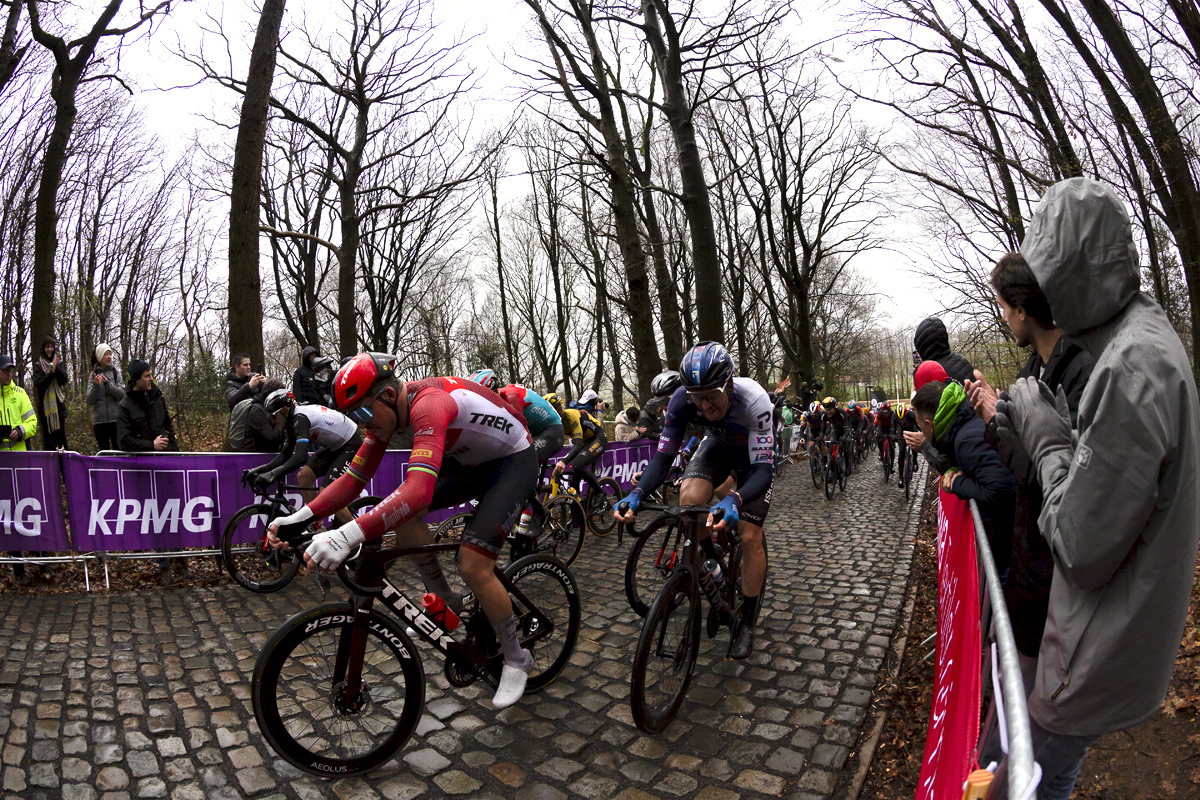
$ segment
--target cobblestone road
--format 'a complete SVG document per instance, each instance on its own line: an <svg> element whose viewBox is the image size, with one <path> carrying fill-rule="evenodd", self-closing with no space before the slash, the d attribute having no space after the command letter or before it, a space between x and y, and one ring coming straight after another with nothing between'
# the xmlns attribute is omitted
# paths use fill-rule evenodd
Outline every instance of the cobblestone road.
<svg viewBox="0 0 1200 800"><path fill-rule="evenodd" d="M315 582L304 578L276 596L255 596L235 586L116 596L0 596L0 729L3 798L121 800L132 798L357 798L512 797L518 800L580 798L701 798L711 800L782 796L804 800L830 797L862 726L876 678L895 630L907 581L918 500L907 506L895 484L883 484L878 464L871 459L850 481L845 495L828 502L814 490L805 464L793 466L776 484L767 530L771 559L768 595L756 654L746 662L724 661L728 631L704 642L691 690L677 720L659 737L643 736L631 723L627 683L641 620L628 608L623 589L624 547L617 553L615 537L588 540L574 569L583 593L583 628L574 661L555 684L501 713L492 710L487 687L449 688L437 658L426 657L427 715L400 757L366 778L328 782L302 775L274 755L258 734L249 699L249 682L258 648L288 615L316 602Z"/></svg>

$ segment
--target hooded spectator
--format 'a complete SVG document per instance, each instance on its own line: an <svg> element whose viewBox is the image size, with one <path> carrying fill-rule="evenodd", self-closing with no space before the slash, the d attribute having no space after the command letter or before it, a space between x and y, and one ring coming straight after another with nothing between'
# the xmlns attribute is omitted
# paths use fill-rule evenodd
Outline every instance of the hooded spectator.
<svg viewBox="0 0 1200 800"><path fill-rule="evenodd" d="M248 431L252 447L250 452L263 453L278 453L284 441L284 432L274 425L264 406L264 399L274 391L284 388L284 381L272 378L266 381L254 396L254 401L250 407Z"/></svg>
<svg viewBox="0 0 1200 800"><path fill-rule="evenodd" d="M950 350L948 333L944 324L939 318L931 317L921 322L917 327L914 336L914 345L922 361L936 361L943 367L950 378L960 383L973 377L974 370L969 361L961 355Z"/></svg>
<svg viewBox="0 0 1200 800"><path fill-rule="evenodd" d="M36 406L39 428L42 432L44 451L68 447L65 428L67 409L64 399L65 389L69 379L55 338L48 336L43 339L38 358L34 362L31 375L37 395Z"/></svg>
<svg viewBox="0 0 1200 800"><path fill-rule="evenodd" d="M266 377L258 373L253 373L249 355L242 353L233 355L231 368L226 377L225 394L230 411L241 401L250 398L253 393L259 390Z"/></svg>
<svg viewBox="0 0 1200 800"><path fill-rule="evenodd" d="M640 416L640 409L636 406L630 406L625 410L618 414L615 419L615 441L630 441L638 437L637 427Z"/></svg>
<svg viewBox="0 0 1200 800"><path fill-rule="evenodd" d="M1012 473L1000 458L996 450L984 442L986 424L975 412L962 387L956 383L930 382L917 391L912 399L912 410L916 412L918 425L926 438L948 460L948 467L942 476L942 489L964 499L973 499L977 502L998 571L1002 574L1009 568L1015 493L1015 483Z"/></svg>
<svg viewBox="0 0 1200 800"><path fill-rule="evenodd" d="M297 403L305 404L326 405L326 399L316 386L315 375L313 360L319 356L318 348L311 346L306 346L303 350L301 356L301 364L294 374L292 384L292 393Z"/></svg>
<svg viewBox="0 0 1200 800"><path fill-rule="evenodd" d="M1019 381L997 402L998 434L1027 452L1045 497L1038 523L1055 559L1048 611L1029 708L1035 757L1044 771L1038 796L1047 800L1069 797L1091 740L1132 726L1152 716L1164 699L1182 637L1193 585L1200 525L1200 403L1186 351L1160 305L1140 291L1140 268L1130 220L1121 199L1109 187L1088 178L1071 178L1051 187L1035 210L1021 249L1064 335L1072 337L1096 360L1079 402L1075 432L1063 389L1056 395L1032 376Z"/></svg>
<svg viewBox="0 0 1200 800"><path fill-rule="evenodd" d="M117 369L113 365L114 352L110 346L102 343L95 348L92 359L93 366L90 384L85 398L88 405L92 406L92 423L99 450L119 450L118 431L119 405L126 393Z"/></svg>

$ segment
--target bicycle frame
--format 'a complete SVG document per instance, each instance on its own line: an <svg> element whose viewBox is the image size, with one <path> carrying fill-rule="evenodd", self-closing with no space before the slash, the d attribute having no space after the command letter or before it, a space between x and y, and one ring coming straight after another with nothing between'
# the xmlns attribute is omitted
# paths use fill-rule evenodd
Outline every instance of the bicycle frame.
<svg viewBox="0 0 1200 800"><path fill-rule="evenodd" d="M680 524L676 527L675 544L672 555L673 560L667 577L682 569L690 571L698 585L703 585L699 577L703 571L701 555L700 536L709 536L700 519L709 513L709 506L704 505L691 507L642 503L638 509L662 513L675 518ZM726 552L732 554L734 547L740 546L740 538L736 532L727 530L718 533L716 558L724 575L729 576L729 567L725 557ZM723 613L732 615L732 609L722 596L719 608ZM683 536L683 550L678 550L679 536ZM701 594L711 603L711 599L702 591ZM663 558L663 550L657 558Z"/></svg>

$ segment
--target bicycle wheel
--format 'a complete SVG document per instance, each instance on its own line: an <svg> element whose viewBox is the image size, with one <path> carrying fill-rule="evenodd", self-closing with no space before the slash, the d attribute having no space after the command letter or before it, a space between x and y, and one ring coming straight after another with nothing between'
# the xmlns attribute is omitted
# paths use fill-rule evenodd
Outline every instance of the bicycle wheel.
<svg viewBox="0 0 1200 800"><path fill-rule="evenodd" d="M377 610L371 610L362 673L363 690L352 705L345 695L345 660L352 631L353 607L347 603L329 603L298 613L282 625L270 638L257 658L252 683L252 702L257 723L271 747L295 767L307 773L324 777L360 775L390 760L403 747L419 721L424 703L425 679L417 651L401 626Z"/></svg>
<svg viewBox="0 0 1200 800"><path fill-rule="evenodd" d="M843 462L839 468L839 478L838 482L840 491L844 493L847 481L850 473L849 464L850 459L844 450L841 457Z"/></svg>
<svg viewBox="0 0 1200 800"><path fill-rule="evenodd" d="M820 464L820 459L816 452L809 453L810 470L814 488L821 489L821 484L822 470Z"/></svg>
<svg viewBox="0 0 1200 800"><path fill-rule="evenodd" d="M298 571L302 558L300 550L286 552L269 548L266 543L266 536L269 525L270 504L262 503L247 506L238 511L225 527L221 541L222 560L230 576L241 586L256 593L268 593L276 591L288 584Z"/></svg>
<svg viewBox="0 0 1200 800"><path fill-rule="evenodd" d="M700 638L700 592L691 571L681 569L668 578L652 605L643 625L635 653L631 678L631 711L636 727L648 733L660 733L675 716L686 694L697 661Z"/></svg>
<svg viewBox="0 0 1200 800"><path fill-rule="evenodd" d="M909 452L906 456L903 474L906 502L911 501L912 489L912 483L914 475L914 466L915 454Z"/></svg>
<svg viewBox="0 0 1200 800"><path fill-rule="evenodd" d="M634 542L627 558L625 570L625 591L631 607L639 616L645 617L653 600L678 561L679 549L679 523L678 518L662 515L653 520L647 528Z"/></svg>
<svg viewBox="0 0 1200 800"><path fill-rule="evenodd" d="M560 495L545 505L546 521L534 545L534 552L547 554L559 559L568 567L574 563L582 549L586 525L582 510L577 502L567 496Z"/></svg>
<svg viewBox="0 0 1200 800"><path fill-rule="evenodd" d="M537 692L552 683L564 669L573 653L581 622L581 605L574 577L562 562L548 555L534 554L513 562L503 571L516 589L511 595L520 643L534 656L535 666L527 678L526 693ZM549 621L549 629L543 626L543 621Z"/></svg>
<svg viewBox="0 0 1200 800"><path fill-rule="evenodd" d="M463 531L468 523L473 519L474 512L463 512L454 515L440 523L434 532L434 539L436 543L456 542L461 541Z"/></svg>
<svg viewBox="0 0 1200 800"><path fill-rule="evenodd" d="M836 460L830 457L826 462L824 470L824 492L827 500L833 499L834 490L837 478L836 473Z"/></svg>
<svg viewBox="0 0 1200 800"><path fill-rule="evenodd" d="M588 510L588 519L594 535L602 537L614 530L616 523L613 513L613 509L620 499L622 491L618 482L611 478L601 478L598 483L603 491L597 495L590 487L584 501Z"/></svg>

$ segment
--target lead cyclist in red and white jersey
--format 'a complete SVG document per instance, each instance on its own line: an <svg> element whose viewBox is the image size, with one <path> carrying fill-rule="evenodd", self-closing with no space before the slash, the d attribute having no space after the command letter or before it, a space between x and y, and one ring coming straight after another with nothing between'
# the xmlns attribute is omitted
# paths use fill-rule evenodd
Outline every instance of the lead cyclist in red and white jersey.
<svg viewBox="0 0 1200 800"><path fill-rule="evenodd" d="M399 545L412 546L434 542L423 517L427 512L477 500L474 517L463 532L458 558L459 575L474 594L495 631L504 655L504 667L493 703L498 709L513 705L523 694L528 673L535 667L531 654L520 646L510 597L494 573L494 566L508 532L537 484L538 462L522 415L494 392L468 379L437 377L405 383L395 375L395 356L363 352L346 363L339 371L333 383L333 400L338 410L366 428L365 441L342 477L328 485L313 502L271 527L272 545L283 546L281 540L299 534L315 518L322 518L357 497L380 464L391 436L408 428L413 434L413 447L404 482L371 512L330 532L319 533L305 551L305 561L326 570L338 567L361 543L395 529ZM432 554L416 561L427 588L453 605L457 602Z"/></svg>

